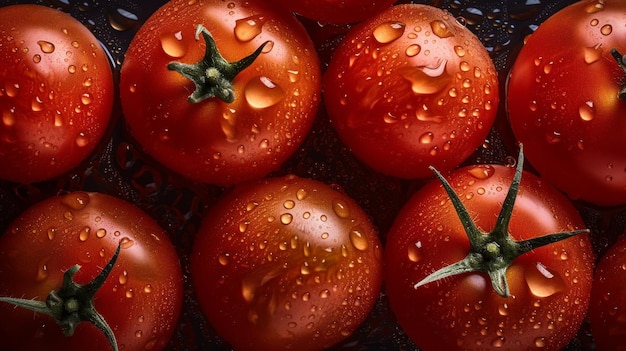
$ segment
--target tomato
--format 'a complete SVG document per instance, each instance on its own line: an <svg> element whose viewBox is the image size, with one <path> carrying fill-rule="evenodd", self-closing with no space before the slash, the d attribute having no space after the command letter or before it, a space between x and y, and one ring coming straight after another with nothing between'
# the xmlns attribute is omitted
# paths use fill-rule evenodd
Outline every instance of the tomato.
<svg viewBox="0 0 626 351"><path fill-rule="evenodd" d="M516 59L508 80L507 97L507 108L512 129L517 139L526 145L528 160L542 176L573 198L604 206L626 204L626 147L626 121L622 118L626 113L626 103L620 93L624 85L624 70L610 51L615 48L622 53L626 53L626 29L623 25L626 3L622 1L588 0L575 3L561 10L541 24L527 40Z"/></svg>
<svg viewBox="0 0 626 351"><path fill-rule="evenodd" d="M456 21L454 17L445 11L425 5L408 4L395 6L353 28L335 52L323 77L325 103L333 123L344 143L351 148L356 156L376 171L402 178L427 177L431 175L428 167L432 165L443 171L452 169L461 163L483 143L494 121L499 99L497 73L484 47L475 35Z"/></svg>
<svg viewBox="0 0 626 351"><path fill-rule="evenodd" d="M108 277L93 297L93 305L113 332L120 350L159 350L164 348L173 333L182 305L182 272L175 249L164 232L155 221L131 204L108 195L97 193L74 192L47 199L32 206L17 218L0 239L0 296L45 301L50 292L61 288L65 272L75 265L81 266L74 276L76 283L86 285L103 270L120 244L121 251ZM0 336L4 350L84 350L87 344L93 350L111 351L111 346L102 332L86 323L78 324L72 337L65 337L61 329L50 316L0 302Z"/></svg>
<svg viewBox="0 0 626 351"><path fill-rule="evenodd" d="M44 6L32 5L14 5L0 8L0 60L3 64L0 73L0 178L13 182L30 183L51 179L75 168L91 154L107 130L112 111L114 90L111 67L105 51L93 34L77 20L65 13Z"/></svg>
<svg viewBox="0 0 626 351"><path fill-rule="evenodd" d="M561 350L576 334L586 314L590 295L594 259L590 239L583 229L584 224L579 214L565 196L532 174L524 172L522 181L522 160L521 155L516 169L502 165L479 165L460 168L441 180L445 185L432 181L416 192L399 214L387 237L385 256L385 274L386 288L392 309L403 329L422 350Z"/></svg>
<svg viewBox="0 0 626 351"><path fill-rule="evenodd" d="M298 1L286 0L272 0L270 1L310 19L322 22L342 24L361 21L370 17L384 10L394 4L398 0L371 0L367 1L359 0L302 0Z"/></svg>
<svg viewBox="0 0 626 351"><path fill-rule="evenodd" d="M237 350L322 350L349 336L361 323L370 312L378 298L382 277L382 248L375 229L358 204L344 193L333 189L321 182L289 175L281 178L273 178L239 186L229 193L209 212L197 234L191 259L191 276L202 309L219 334Z"/></svg>
<svg viewBox="0 0 626 351"><path fill-rule="evenodd" d="M175 0L165 4L145 22L132 41L124 59L121 74L121 95L123 111L131 133L145 151L167 167L193 180L220 185L229 185L264 176L281 165L301 144L312 125L320 100L320 65L312 43L302 25L289 13L260 2L208 0L189 3L185 0Z"/></svg>
<svg viewBox="0 0 626 351"><path fill-rule="evenodd" d="M598 350L609 351L621 351L626 350L626 320L624 316L626 309L626 236L622 235L601 258L596 267L592 289L591 302L589 310L589 318L594 339Z"/></svg>

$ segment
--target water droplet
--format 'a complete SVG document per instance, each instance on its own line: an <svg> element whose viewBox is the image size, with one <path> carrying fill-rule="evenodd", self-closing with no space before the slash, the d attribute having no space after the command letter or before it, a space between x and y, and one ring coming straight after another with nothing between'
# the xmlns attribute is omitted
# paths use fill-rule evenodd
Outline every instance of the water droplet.
<svg viewBox="0 0 626 351"><path fill-rule="evenodd" d="M413 57L419 54L421 50L421 46L417 44L411 44L406 48L405 53L408 57Z"/></svg>
<svg viewBox="0 0 626 351"><path fill-rule="evenodd" d="M244 233L246 231L248 227L250 222L248 221L241 221L239 224L238 229L240 233Z"/></svg>
<svg viewBox="0 0 626 351"><path fill-rule="evenodd" d="M591 121L594 119L595 115L595 110L593 101L587 101L579 107L579 114L580 118L584 121Z"/></svg>
<svg viewBox="0 0 626 351"><path fill-rule="evenodd" d="M33 62L36 63L40 63L41 61L41 55L37 54L33 55Z"/></svg>
<svg viewBox="0 0 626 351"><path fill-rule="evenodd" d="M285 97L285 93L281 87L273 82L268 78L263 76L259 76L249 80L244 89L244 95L248 104L254 108L262 109L270 107L280 102Z"/></svg>
<svg viewBox="0 0 626 351"><path fill-rule="evenodd" d="M43 258L45 259L42 259L38 266L36 277L36 282L40 282L48 278L49 274L47 263L48 258Z"/></svg>
<svg viewBox="0 0 626 351"><path fill-rule="evenodd" d="M234 31L235 37L239 40L243 42L247 42L252 40L262 32L262 28L266 21L265 17L259 15L256 15L237 20L235 26Z"/></svg>
<svg viewBox="0 0 626 351"><path fill-rule="evenodd" d="M464 47L458 45L454 47L454 50L458 57L464 57L466 54L466 49L465 51Z"/></svg>
<svg viewBox="0 0 626 351"><path fill-rule="evenodd" d="M152 284L148 284L144 286L144 289L143 289L145 293L151 293L153 289L151 285Z"/></svg>
<svg viewBox="0 0 626 351"><path fill-rule="evenodd" d="M607 36L611 34L612 32L612 26L609 24L605 24L607 25L603 25L600 30L601 34Z"/></svg>
<svg viewBox="0 0 626 351"><path fill-rule="evenodd" d="M602 53L601 44L596 44L595 46L591 47L585 47L583 48L584 52L584 59L587 64L591 64L595 62L599 61L602 56Z"/></svg>
<svg viewBox="0 0 626 351"><path fill-rule="evenodd" d="M405 28L406 24L399 22L386 22L379 25L374 29L373 33L374 39L378 42L382 44L386 44L395 41L403 35Z"/></svg>
<svg viewBox="0 0 626 351"><path fill-rule="evenodd" d="M602 0L598 0L588 4L585 8L585 12L591 14L600 12L604 10L605 8L605 2Z"/></svg>
<svg viewBox="0 0 626 351"><path fill-rule="evenodd" d="M55 45L52 43L47 41L41 40L36 42L39 46L42 52L45 53L50 54L48 53L53 53L55 49Z"/></svg>
<svg viewBox="0 0 626 351"><path fill-rule="evenodd" d="M87 241L89 237L91 230L91 228L87 226L86 226L82 228L79 233L79 240L83 242Z"/></svg>
<svg viewBox="0 0 626 351"><path fill-rule="evenodd" d="M123 237L120 242L122 250L123 249L127 249L133 246L135 242L131 239L127 237Z"/></svg>
<svg viewBox="0 0 626 351"><path fill-rule="evenodd" d="M350 214L350 211L348 205L343 202L338 200L334 200L332 204L332 206L333 210L338 217L344 219L348 218Z"/></svg>
<svg viewBox="0 0 626 351"><path fill-rule="evenodd" d="M286 209L292 209L296 206L295 201L291 200L287 200L283 202L283 207Z"/></svg>
<svg viewBox="0 0 626 351"><path fill-rule="evenodd" d="M546 341L545 337L538 337L534 339L534 343L535 347L542 348L546 346Z"/></svg>
<svg viewBox="0 0 626 351"><path fill-rule="evenodd" d="M431 132L426 132L419 137L419 142L422 144L431 144L434 139L434 134Z"/></svg>
<svg viewBox="0 0 626 351"><path fill-rule="evenodd" d="M281 223L287 225L291 223L293 219L293 216L289 213L285 213L281 215L280 218Z"/></svg>
<svg viewBox="0 0 626 351"><path fill-rule="evenodd" d="M75 192L64 196L61 201L62 204L68 207L73 210L81 210L85 208L89 203L90 198L88 193L82 192Z"/></svg>
<svg viewBox="0 0 626 351"><path fill-rule="evenodd" d="M491 346L496 348L500 348L504 346L505 342L505 338L501 336L497 337L491 341Z"/></svg>
<svg viewBox="0 0 626 351"><path fill-rule="evenodd" d="M98 228L96 232L96 236L97 238L101 238L105 237L107 233L106 229L102 228Z"/></svg>
<svg viewBox="0 0 626 351"><path fill-rule="evenodd" d="M561 140L561 135L559 132L555 131L548 133L545 136L546 141L550 144L555 144L560 142Z"/></svg>
<svg viewBox="0 0 626 351"><path fill-rule="evenodd" d="M83 147L87 146L90 142L89 138L83 133L79 133L75 139L75 144L79 147Z"/></svg>
<svg viewBox="0 0 626 351"><path fill-rule="evenodd" d="M435 20L431 22L430 21L430 25L433 33L437 36L441 38L446 38L454 36L454 34L450 29L449 25L445 21L441 20Z"/></svg>
<svg viewBox="0 0 626 351"><path fill-rule="evenodd" d="M301 188L296 192L296 195L297 199L301 201L305 199L306 198L308 194L306 190Z"/></svg>
<svg viewBox="0 0 626 351"><path fill-rule="evenodd" d="M399 68L398 71L402 77L409 81L413 92L420 95L434 94L446 88L453 78L446 71L447 60L439 60L436 65L432 66L406 67Z"/></svg>
<svg viewBox="0 0 626 351"><path fill-rule="evenodd" d="M489 178L490 177L495 173L495 169L493 166L489 165L478 165L468 169L468 173L473 177L480 180L484 180Z"/></svg>
<svg viewBox="0 0 626 351"><path fill-rule="evenodd" d="M187 50L187 46L183 40L182 32L179 31L174 33L165 33L161 35L160 40L162 50L170 57L178 58L182 57L186 54Z"/></svg>
<svg viewBox="0 0 626 351"><path fill-rule="evenodd" d="M363 251L367 249L368 247L368 243L367 238L363 235L362 230L361 228L357 227L353 229L352 229L349 234L349 238L353 246L358 250Z"/></svg>
<svg viewBox="0 0 626 351"><path fill-rule="evenodd" d="M422 256L421 252L422 244L420 240L413 245L409 245L407 250L408 252L408 259L413 262L418 262L421 260Z"/></svg>
<svg viewBox="0 0 626 351"><path fill-rule="evenodd" d="M564 290L566 286L560 274L551 270L539 262L533 267L527 268L525 271L525 276L526 282L532 294L538 297L549 297Z"/></svg>
<svg viewBox="0 0 626 351"><path fill-rule="evenodd" d="M123 272L119 274L118 279L119 283L123 285L127 283L128 281L128 273L125 269Z"/></svg>

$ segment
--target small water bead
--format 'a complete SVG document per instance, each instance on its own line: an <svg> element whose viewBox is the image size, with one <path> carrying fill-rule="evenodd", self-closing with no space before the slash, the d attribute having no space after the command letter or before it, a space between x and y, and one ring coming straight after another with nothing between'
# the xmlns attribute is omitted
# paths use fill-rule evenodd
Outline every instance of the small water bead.
<svg viewBox="0 0 626 351"><path fill-rule="evenodd" d="M399 22L386 22L379 25L374 29L373 34L374 38L378 43L385 44L392 42L396 40L402 36L405 30L406 24Z"/></svg>
<svg viewBox="0 0 626 351"><path fill-rule="evenodd" d="M257 15L252 16L237 20L235 22L234 34L237 39L243 42L248 42L252 40L256 37L262 32L262 28L266 21L265 17Z"/></svg>
<svg viewBox="0 0 626 351"><path fill-rule="evenodd" d="M39 46L42 52L48 54L53 53L55 50L55 45L52 43L47 41L41 40L36 42Z"/></svg>
<svg viewBox="0 0 626 351"><path fill-rule="evenodd" d="M418 55L421 51L421 46L417 44L411 44L406 48L405 53L408 57L412 57Z"/></svg>
<svg viewBox="0 0 626 351"><path fill-rule="evenodd" d="M431 22L430 21L430 26L433 33L440 38L446 38L454 36L454 34L451 30L447 22L443 20L435 20Z"/></svg>
<svg viewBox="0 0 626 351"><path fill-rule="evenodd" d="M361 229L357 227L357 228L352 229L349 234L349 237L350 241L355 248L360 251L364 251L368 249L368 243L367 239L363 234Z"/></svg>
<svg viewBox="0 0 626 351"><path fill-rule="evenodd" d="M87 241L90 235L91 229L90 227L86 226L82 228L79 233L79 240L83 242Z"/></svg>
<svg viewBox="0 0 626 351"><path fill-rule="evenodd" d="M349 217L350 213L350 211L348 205L341 201L335 200L332 203L332 207L335 214L340 218L345 219Z"/></svg>
<svg viewBox="0 0 626 351"><path fill-rule="evenodd" d="M587 101L579 107L579 115L581 119L582 120L586 122L592 121L595 117L595 110L593 101Z"/></svg>
<svg viewBox="0 0 626 351"><path fill-rule="evenodd" d="M606 24L601 27L600 31L602 35L607 36L611 34L612 32L612 26L610 24Z"/></svg>
<svg viewBox="0 0 626 351"><path fill-rule="evenodd" d="M187 51L187 47L183 40L182 32L179 31L174 33L164 33L160 38L161 47L164 52L169 56L175 58L179 58L184 56Z"/></svg>
<svg viewBox="0 0 626 351"><path fill-rule="evenodd" d="M244 89L244 95L248 104L254 108L263 109L275 105L285 98L285 92L281 87L266 77L262 76L258 76L249 80Z"/></svg>

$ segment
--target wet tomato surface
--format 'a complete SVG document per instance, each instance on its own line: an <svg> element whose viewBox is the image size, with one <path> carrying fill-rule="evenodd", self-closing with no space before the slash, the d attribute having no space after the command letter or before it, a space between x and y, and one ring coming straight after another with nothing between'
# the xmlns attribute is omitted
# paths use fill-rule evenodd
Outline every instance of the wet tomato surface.
<svg viewBox="0 0 626 351"><path fill-rule="evenodd" d="M207 216L217 209L216 204L232 190L228 187L200 182L171 169L148 152L127 122L120 97L125 89L119 85L122 68L130 43L142 26L166 1L137 1L117 0L103 1L53 0L0 0L0 6L22 3L34 3L70 14L92 32L104 49L116 84L109 131L87 159L70 170L51 179L28 184L7 180L0 180L0 233L6 233L13 221L29 207L42 200L76 191L105 193L133 204L155 220L175 247L183 272L182 311L164 351L233 350L231 342L222 336L203 310L191 271L195 239ZM459 167L478 164L511 165L518 150L516 137L509 125L508 114L505 107L505 82L526 39L553 14L576 1L572 0L538 1L514 0L401 0L397 4L409 3L430 5L450 12L450 18L476 35L486 50L497 72L499 103L493 107L496 115L492 126ZM326 108L324 95L320 95L319 106L309 131L282 165L276 165L268 176L280 178L289 174L318 181L342 192L354 200L376 228L383 248L387 245L389 231L396 217L412 195L426 184L428 180L407 180L376 171L356 156L353 148L344 143L331 120L330 109ZM401 326L391 308L384 281L382 289L366 320L329 350L420 350ZM597 257L601 257L626 228L626 210L621 206L598 206L586 201L572 200L572 204L581 215L585 228L589 228L592 247ZM342 41L357 24L332 24L298 15L297 19L304 27L320 60L320 79L327 72L331 58ZM584 321L563 351L597 351L588 322ZM195 38L198 23L191 23L183 34L183 38L203 47L206 42L202 34ZM235 52L229 61L246 57L263 44L263 39ZM181 95L185 100L194 90L194 83L180 76L187 89ZM187 60L171 57L168 62L195 63L200 56ZM525 170L538 175L530 156ZM219 125L217 131L232 130L227 123ZM242 18L221 17L236 20L249 18L242 12L237 12ZM98 257L100 270L108 260ZM600 6L605 2L599 0L588 4ZM234 37L234 22L228 35ZM153 84L158 88L164 78ZM231 2L220 2L225 8ZM215 39L221 53L220 41ZM410 25L405 30L415 31ZM202 3L192 0L184 3Z"/></svg>

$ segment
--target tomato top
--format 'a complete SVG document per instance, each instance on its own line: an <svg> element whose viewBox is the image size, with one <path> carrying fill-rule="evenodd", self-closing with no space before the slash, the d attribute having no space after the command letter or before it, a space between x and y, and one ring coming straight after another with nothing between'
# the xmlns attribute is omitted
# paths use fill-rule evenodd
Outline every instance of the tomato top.
<svg viewBox="0 0 626 351"><path fill-rule="evenodd" d="M166 166L194 180L221 185L228 185L263 176L275 169L291 155L301 143L311 127L319 104L320 84L320 65L312 43L302 25L289 13L260 2L224 1L217 0L189 2L176 0L165 4L145 22L131 43L124 60L121 75L121 95L123 111L132 134L147 152ZM183 69L171 69L187 65L212 62L231 63L239 61L258 50L258 56L234 74L219 72L220 79L215 79L216 69L209 69L193 83ZM227 100L215 97L188 101L189 95L196 90L198 81L220 80L229 75L232 92ZM212 44L205 33L215 40L215 50L207 50ZM200 24L204 30L196 31Z"/></svg>
<svg viewBox="0 0 626 351"><path fill-rule="evenodd" d="M394 4L398 0L301 0L269 0L272 2L298 13L305 17L322 22L342 24L361 21L373 16Z"/></svg>
<svg viewBox="0 0 626 351"><path fill-rule="evenodd" d="M574 199L581 199L600 206L626 204L626 118L626 102L619 95L626 81L626 75L611 52L615 47L619 52L626 53L625 2L589 0L575 3L558 12L541 24L528 39L516 59L508 81L507 108L511 125L517 139L525 145L528 159L540 174Z"/></svg>
<svg viewBox="0 0 626 351"><path fill-rule="evenodd" d="M108 127L113 103L113 79L110 64L105 51L93 34L77 20L63 12L39 5L15 5L0 8L0 60L3 64L0 70L0 177L15 182L30 183L49 179L68 171L87 158L97 145Z"/></svg>

